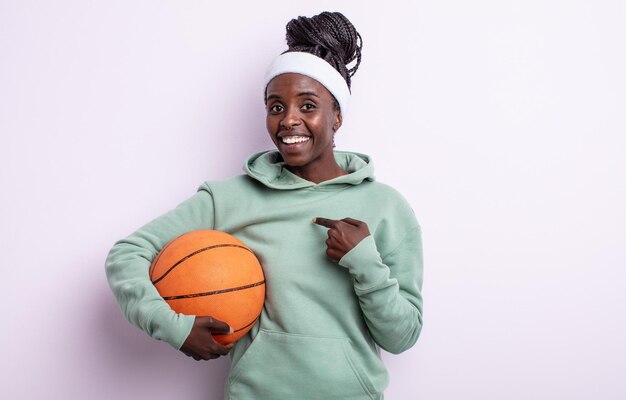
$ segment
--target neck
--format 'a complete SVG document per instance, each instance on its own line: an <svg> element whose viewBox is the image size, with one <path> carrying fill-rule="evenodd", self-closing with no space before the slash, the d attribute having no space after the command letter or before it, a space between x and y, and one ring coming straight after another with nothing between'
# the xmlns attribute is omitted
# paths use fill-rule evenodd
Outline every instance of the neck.
<svg viewBox="0 0 626 400"><path fill-rule="evenodd" d="M299 177L308 181L318 184L325 181L333 179L340 176L347 175L347 172L338 165L334 159L333 160L332 165L327 164L322 166L316 165L308 165L300 167L298 166L287 166L288 170Z"/></svg>

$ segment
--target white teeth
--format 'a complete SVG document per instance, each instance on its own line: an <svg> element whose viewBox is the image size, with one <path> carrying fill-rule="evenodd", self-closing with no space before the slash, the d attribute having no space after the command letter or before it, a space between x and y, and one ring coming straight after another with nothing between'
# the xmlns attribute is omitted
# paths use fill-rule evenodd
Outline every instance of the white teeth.
<svg viewBox="0 0 626 400"><path fill-rule="evenodd" d="M286 136L281 138L283 143L288 144L292 144L305 142L311 139L309 138L311 137L303 136Z"/></svg>

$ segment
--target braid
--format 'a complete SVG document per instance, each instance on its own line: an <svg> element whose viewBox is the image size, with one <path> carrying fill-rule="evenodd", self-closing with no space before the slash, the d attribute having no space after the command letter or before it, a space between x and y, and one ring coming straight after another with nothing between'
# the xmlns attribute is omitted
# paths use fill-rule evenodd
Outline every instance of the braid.
<svg viewBox="0 0 626 400"><path fill-rule="evenodd" d="M337 70L346 81L349 88L351 87L351 77L356 73L361 61L362 40L360 35L349 20L342 14L338 12L324 12L312 17L299 17L290 21L286 27L286 36L288 48L286 52L297 51L306 52L322 58ZM355 65L348 69L347 65L355 61Z"/></svg>

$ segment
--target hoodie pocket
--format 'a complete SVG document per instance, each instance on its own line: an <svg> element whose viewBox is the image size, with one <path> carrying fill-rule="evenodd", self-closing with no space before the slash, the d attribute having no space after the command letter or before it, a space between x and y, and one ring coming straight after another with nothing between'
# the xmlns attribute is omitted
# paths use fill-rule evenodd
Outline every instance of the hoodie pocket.
<svg viewBox="0 0 626 400"><path fill-rule="evenodd" d="M331 338L281 333L261 329L250 346L231 370L228 391L230 398L237 399L259 398L316 399L375 399L381 398L355 356L348 338Z"/></svg>

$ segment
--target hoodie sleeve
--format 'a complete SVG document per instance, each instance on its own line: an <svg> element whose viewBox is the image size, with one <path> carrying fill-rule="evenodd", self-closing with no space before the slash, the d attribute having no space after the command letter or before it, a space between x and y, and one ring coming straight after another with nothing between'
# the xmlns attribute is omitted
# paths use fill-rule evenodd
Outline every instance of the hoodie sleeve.
<svg viewBox="0 0 626 400"><path fill-rule="evenodd" d="M365 238L338 262L348 269L354 280L354 287L367 325L372 336L378 345L387 351L396 354L403 352L413 346L418 339L422 326L422 298L421 291L423 276L423 265L421 232L419 225L407 234L389 255L381 256L378 251L372 234Z"/></svg>
<svg viewBox="0 0 626 400"><path fill-rule="evenodd" d="M126 318L153 338L165 341L177 349L181 347L191 330L195 317L175 313L161 297L151 282L148 271L152 261L160 249L171 240L187 232L200 229L212 229L214 220L212 196L207 190L200 190L193 196L169 212L147 224L126 238L116 242L110 251L106 260L105 267L109 284Z"/></svg>

